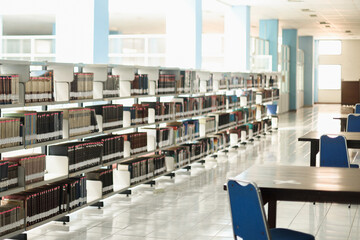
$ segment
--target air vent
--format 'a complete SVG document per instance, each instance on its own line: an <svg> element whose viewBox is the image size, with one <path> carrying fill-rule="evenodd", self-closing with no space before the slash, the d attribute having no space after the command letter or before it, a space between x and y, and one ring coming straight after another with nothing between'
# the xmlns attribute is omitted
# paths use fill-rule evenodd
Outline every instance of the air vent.
<svg viewBox="0 0 360 240"><path fill-rule="evenodd" d="M310 12L312 10L308 9L301 9L301 11L306 12Z"/></svg>
<svg viewBox="0 0 360 240"><path fill-rule="evenodd" d="M351 30L346 30L345 33L351 33Z"/></svg>
<svg viewBox="0 0 360 240"><path fill-rule="evenodd" d="M304 0L288 0L288 2L304 2Z"/></svg>
<svg viewBox="0 0 360 240"><path fill-rule="evenodd" d="M330 24L326 22L321 22L319 23L324 25L325 24Z"/></svg>
<svg viewBox="0 0 360 240"><path fill-rule="evenodd" d="M315 14L312 14L308 16L312 17L317 17L317 15Z"/></svg>
<svg viewBox="0 0 360 240"><path fill-rule="evenodd" d="M324 26L327 28L328 28L332 27L329 25Z"/></svg>

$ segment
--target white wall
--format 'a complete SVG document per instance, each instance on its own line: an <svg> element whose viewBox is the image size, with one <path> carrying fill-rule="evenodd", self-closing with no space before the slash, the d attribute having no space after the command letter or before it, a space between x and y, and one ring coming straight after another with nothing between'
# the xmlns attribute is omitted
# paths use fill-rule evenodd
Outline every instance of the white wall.
<svg viewBox="0 0 360 240"><path fill-rule="evenodd" d="M319 56L319 65L326 64L332 64L341 65L342 71L341 77L343 81L351 81L360 79L360 40L342 40L342 55L323 55ZM323 103L341 103L341 90L319 90L318 102Z"/></svg>

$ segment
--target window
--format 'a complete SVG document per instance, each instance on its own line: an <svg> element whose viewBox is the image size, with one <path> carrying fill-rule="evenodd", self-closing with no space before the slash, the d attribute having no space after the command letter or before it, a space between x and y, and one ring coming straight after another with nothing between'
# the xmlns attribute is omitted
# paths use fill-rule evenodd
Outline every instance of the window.
<svg viewBox="0 0 360 240"><path fill-rule="evenodd" d="M320 40L319 43L319 55L340 55L341 53L341 49L342 45L340 40Z"/></svg>
<svg viewBox="0 0 360 240"><path fill-rule="evenodd" d="M341 87L341 65L319 65L318 73L319 85L319 89L340 89Z"/></svg>

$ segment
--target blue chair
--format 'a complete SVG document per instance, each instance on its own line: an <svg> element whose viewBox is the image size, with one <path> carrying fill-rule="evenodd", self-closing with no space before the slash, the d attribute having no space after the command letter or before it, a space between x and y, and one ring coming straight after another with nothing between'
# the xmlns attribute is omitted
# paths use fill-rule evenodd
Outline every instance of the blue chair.
<svg viewBox="0 0 360 240"><path fill-rule="evenodd" d="M230 201L234 238L240 237L245 240L315 240L314 236L304 233L287 229L277 228L269 229L266 219L261 196L260 191L255 183L244 181L229 180L227 186Z"/></svg>
<svg viewBox="0 0 360 240"><path fill-rule="evenodd" d="M333 135L322 135L320 138L320 167L328 167L359 168L358 164L350 164L348 151L347 146L346 138L341 135Z"/></svg>
<svg viewBox="0 0 360 240"><path fill-rule="evenodd" d="M347 132L360 132L360 115L358 114L349 114L347 120Z"/></svg>
<svg viewBox="0 0 360 240"><path fill-rule="evenodd" d="M360 103L359 103L355 105L355 112L356 114L360 114Z"/></svg>

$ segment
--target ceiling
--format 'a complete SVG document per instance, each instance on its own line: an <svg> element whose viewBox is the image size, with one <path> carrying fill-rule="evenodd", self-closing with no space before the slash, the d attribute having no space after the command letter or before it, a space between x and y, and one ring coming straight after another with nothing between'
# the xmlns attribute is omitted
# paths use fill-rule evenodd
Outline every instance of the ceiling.
<svg viewBox="0 0 360 240"><path fill-rule="evenodd" d="M342 39L351 38L355 38L360 39L360 0L203 0L203 33L223 33L224 29L224 16L231 6L242 5L251 5L251 36L258 36L258 24L260 19L279 19L280 28L297 28L299 35L312 35L318 38L338 38ZM109 0L110 22L110 30L125 34L164 34L166 31L166 17L168 4L176 4L176 0ZM0 0L0 13L3 17L4 26L3 30L5 35L46 34L52 34L54 24L56 17L56 2L62 0ZM319 24L323 22L326 24Z"/></svg>

